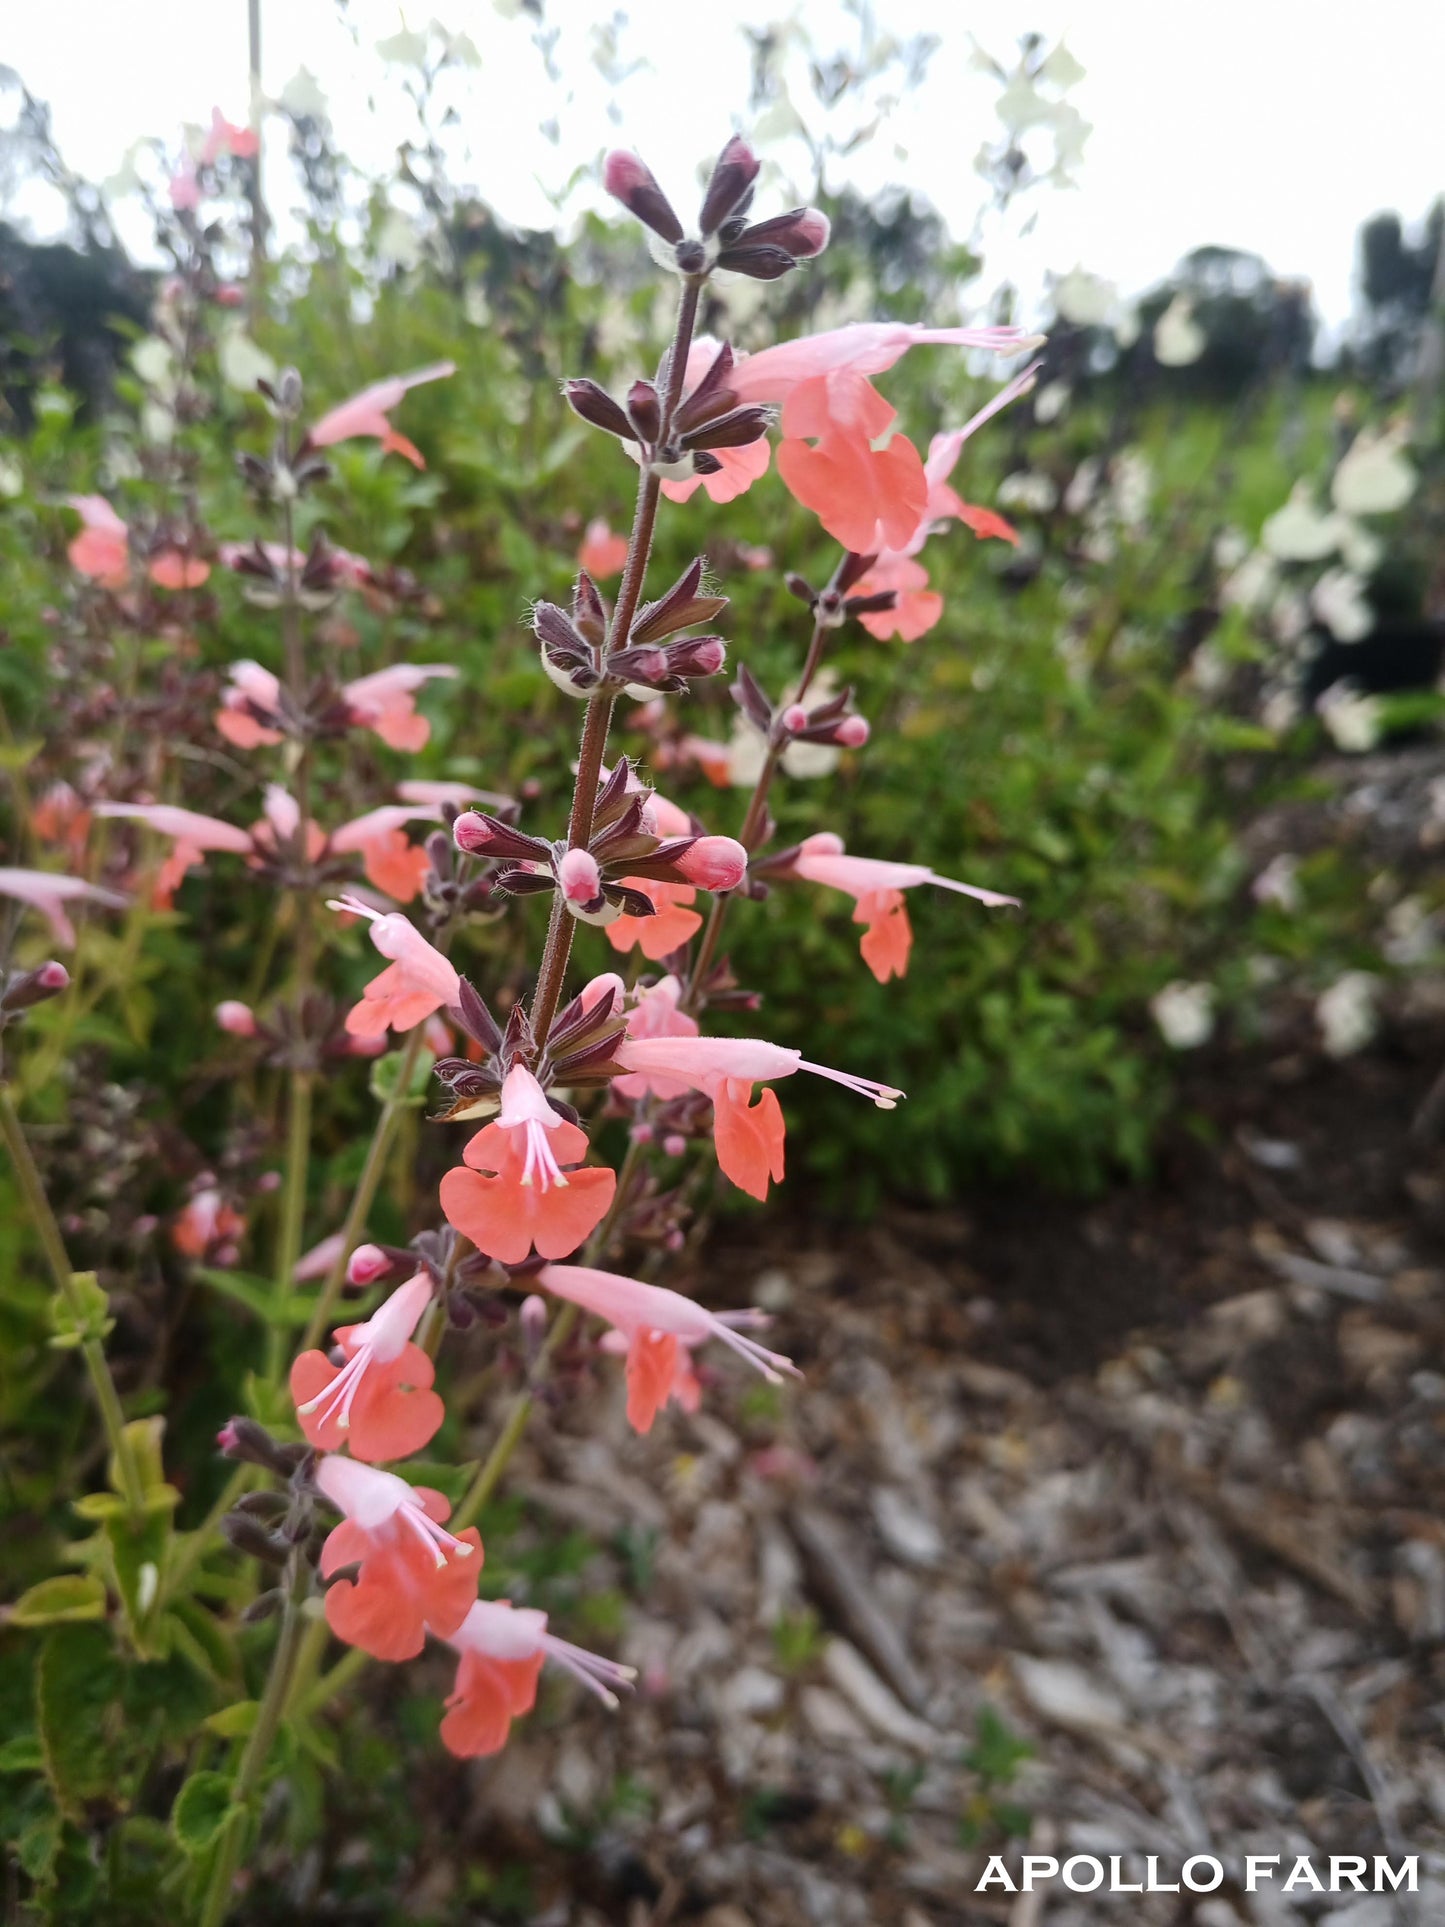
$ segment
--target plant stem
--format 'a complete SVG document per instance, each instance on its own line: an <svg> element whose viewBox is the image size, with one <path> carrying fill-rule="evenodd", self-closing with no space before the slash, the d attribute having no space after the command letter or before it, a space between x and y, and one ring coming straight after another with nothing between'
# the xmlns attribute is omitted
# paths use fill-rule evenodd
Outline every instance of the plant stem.
<svg viewBox="0 0 1445 1927"><path fill-rule="evenodd" d="M300 1634L301 1617L295 1597L288 1597L265 1691L241 1761L200 1918L199 1927L220 1927L229 1910L236 1871L245 1835L245 1809L259 1785L285 1711Z"/></svg>
<svg viewBox="0 0 1445 1927"><path fill-rule="evenodd" d="M61 1234L8 1086L0 1081L0 1125L33 1226L38 1235L57 1289L80 1327L90 1312L78 1287ZM121 1492L133 1516L142 1514L145 1494L127 1432L123 1410L99 1337L86 1337L80 1345L114 1461Z"/></svg>
<svg viewBox="0 0 1445 1927"><path fill-rule="evenodd" d="M268 1376L275 1381L284 1363L289 1329L284 1315L294 1286L294 1273L303 1242L311 1132L313 1071L297 1068L291 1073L284 1198L278 1243L274 1296L276 1312L269 1334Z"/></svg>
<svg viewBox="0 0 1445 1927"><path fill-rule="evenodd" d="M640 478L627 559L601 663L613 648L625 647L639 603L650 558L660 495L660 477L645 467ZM586 848L591 836L599 779L615 702L615 691L605 685L588 698L568 827L568 848ZM531 1026L538 1045L544 1043L555 1015L568 964L575 924L558 891L555 895L530 1015ZM673 337L660 368L661 398L659 443L668 440L673 416L679 403L703 283L690 279L683 282Z"/></svg>
<svg viewBox="0 0 1445 1927"><path fill-rule="evenodd" d="M179 1548L170 1557L162 1585L162 1602L175 1597L212 1542L223 1518L252 1483L255 1469L246 1463L235 1467L218 1497L198 1527L183 1536Z"/></svg>
<svg viewBox="0 0 1445 1927"><path fill-rule="evenodd" d="M569 1339L580 1315L577 1305L565 1304L549 1333L533 1369L526 1389L515 1398L501 1432L449 1523L448 1529L457 1534L475 1523L492 1496L525 1432L536 1403L537 1391L552 1357Z"/></svg>

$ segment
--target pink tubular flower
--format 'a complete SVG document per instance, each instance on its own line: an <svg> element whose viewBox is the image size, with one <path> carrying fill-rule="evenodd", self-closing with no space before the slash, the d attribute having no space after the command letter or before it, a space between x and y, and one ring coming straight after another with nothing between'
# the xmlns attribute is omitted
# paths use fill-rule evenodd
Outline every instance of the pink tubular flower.
<svg viewBox="0 0 1445 1927"><path fill-rule="evenodd" d="M647 896L654 906L653 916L634 916L625 912L605 926L606 941L620 954L638 946L649 961L659 961L689 941L702 926L703 918L690 907L696 900L696 888L652 879L623 878L623 883Z"/></svg>
<svg viewBox="0 0 1445 1927"><path fill-rule="evenodd" d="M354 724L371 730L391 748L410 751L421 750L429 740L430 726L426 718L416 713L415 691L429 680L454 677L459 673L454 665L432 664L397 664L344 685L342 695Z"/></svg>
<svg viewBox="0 0 1445 1927"><path fill-rule="evenodd" d="M778 467L782 480L797 500L816 514L825 530L852 552L866 554L904 546L927 508L927 484L921 459L908 437L896 432L886 440L897 413L862 374L841 369L790 385L783 407Z"/></svg>
<svg viewBox="0 0 1445 1927"><path fill-rule="evenodd" d="M935 328L903 323L855 323L833 330L780 343L738 360L729 377L728 387L744 402L783 402L796 386L815 377L841 372L868 377L888 370L913 346L946 345L1012 355L1037 347L1042 339L1015 327Z"/></svg>
<svg viewBox="0 0 1445 1927"><path fill-rule="evenodd" d="M194 1193L181 1210L171 1228L171 1239L174 1246L182 1255L198 1260L241 1236L246 1228L246 1219L226 1201L218 1187L205 1186Z"/></svg>
<svg viewBox="0 0 1445 1927"><path fill-rule="evenodd" d="M764 1090L755 1106L752 1102L753 1085L789 1076L800 1070L812 1072L870 1098L880 1109L894 1109L903 1091L803 1060L798 1051L759 1040L664 1035L625 1039L614 1048L614 1060L627 1072L671 1079L710 1098L714 1107L714 1136L719 1166L732 1182L761 1201L766 1198L770 1180L783 1180L785 1125L775 1092Z"/></svg>
<svg viewBox="0 0 1445 1927"><path fill-rule="evenodd" d="M375 888L402 904L414 900L431 863L424 845L411 844L404 826L413 819L440 820L440 811L435 806L383 805L338 828L327 841L332 853L361 853L366 876Z"/></svg>
<svg viewBox="0 0 1445 1927"><path fill-rule="evenodd" d="M262 722L255 712L275 716L280 709L282 697L281 686L276 675L251 659L239 659L230 665L227 683L222 692L222 706L213 719L218 732L236 747L244 749L276 745L284 740L283 732Z"/></svg>
<svg viewBox="0 0 1445 1927"><path fill-rule="evenodd" d="M96 804L96 815L138 820L162 835L174 839L173 846L156 875L150 899L156 908L169 908L175 892L188 871L201 865L209 852L224 851L251 856L254 846L251 833L227 822L177 806L110 803Z"/></svg>
<svg viewBox="0 0 1445 1927"><path fill-rule="evenodd" d="M667 976L650 989L642 992L628 1019L628 1035L634 1039L665 1037L696 1037L699 1033L698 1021L678 1008L683 988L675 976ZM685 1081L643 1073L633 1073L613 1079L613 1087L619 1094L634 1100L651 1095L663 1102L683 1094L689 1087Z"/></svg>
<svg viewBox="0 0 1445 1927"><path fill-rule="evenodd" d="M451 963L400 913L381 913L350 895L327 906L369 919L373 944L390 965L364 989L362 1001L349 1011L345 1027L351 1035L364 1038L381 1036L389 1027L399 1032L413 1028L442 1007L458 1003L461 982Z"/></svg>
<svg viewBox="0 0 1445 1927"><path fill-rule="evenodd" d="M300 1353L290 1369L290 1387L303 1433L312 1446L334 1452L346 1443L355 1459L374 1462L404 1458L426 1446L445 1418L442 1401L432 1388L435 1367L427 1353L410 1341L433 1295L428 1274L419 1273L396 1290L366 1322L336 1328L334 1335L346 1358L340 1367L334 1366L323 1350Z"/></svg>
<svg viewBox="0 0 1445 1927"><path fill-rule="evenodd" d="M625 564L629 550L628 540L625 536L613 533L605 519L598 517L589 522L577 554L577 564L596 581L605 580L619 573Z"/></svg>
<svg viewBox="0 0 1445 1927"><path fill-rule="evenodd" d="M533 1608L515 1608L508 1600L478 1601L447 1641L461 1655L454 1690L447 1700L440 1732L444 1745L458 1758L480 1757L498 1753L507 1741L512 1720L531 1710L535 1700L537 1680L544 1659L560 1664L609 1707L617 1706L616 1690L629 1687L635 1672L546 1633L547 1614Z"/></svg>
<svg viewBox="0 0 1445 1927"><path fill-rule="evenodd" d="M464 1165L446 1172L440 1187L441 1206L449 1222L488 1256L509 1264L521 1263L535 1247L543 1258L563 1258L578 1248L606 1215L616 1190L616 1173L605 1167L576 1168L589 1150L586 1133L553 1110L536 1078L524 1067L516 1064L503 1082L499 1114L469 1141L463 1153Z"/></svg>
<svg viewBox="0 0 1445 1927"><path fill-rule="evenodd" d="M103 496L68 496L68 503L81 517L83 529L68 545L67 556L76 572L94 580L101 586L113 590L125 587L130 573L127 526Z"/></svg>
<svg viewBox="0 0 1445 1927"><path fill-rule="evenodd" d="M243 159L253 159L259 151L259 139L255 131L229 122L222 113L219 107L215 107L198 159L201 166L212 166L224 154Z"/></svg>
<svg viewBox="0 0 1445 1927"><path fill-rule="evenodd" d="M326 1592L325 1617L336 1636L379 1659L397 1661L415 1656L422 1649L426 1627L446 1638L460 1626L474 1600L482 1561L481 1541L475 1527L455 1536L444 1529L451 1508L443 1495L426 1487L413 1487L393 1474L348 1457L328 1453L316 1466L317 1487L346 1515L325 1541L319 1565L324 1578L360 1562L357 1580L338 1579Z"/></svg>
<svg viewBox="0 0 1445 1927"><path fill-rule="evenodd" d="M867 926L861 942L861 955L880 984L905 975L913 937L902 892L925 883L975 898L989 907L1018 907L1018 899L938 876L925 866L848 856L841 839L830 833L818 833L806 838L784 872L846 892L855 899L854 921Z"/></svg>
<svg viewBox="0 0 1445 1927"><path fill-rule="evenodd" d="M388 416L411 388L455 374L455 363L442 361L405 375L386 378L370 386L326 413L311 429L307 439L313 446L324 447L352 438L379 438L383 453L398 452L420 469L427 465L415 445L392 428Z"/></svg>
<svg viewBox="0 0 1445 1927"><path fill-rule="evenodd" d="M895 594L893 609L860 613L858 619L863 627L879 641L895 637L905 642L915 641L934 627L943 613L943 597L928 588L928 571L912 556L892 551L879 557L872 568L853 585L852 593L861 598L887 592Z"/></svg>
<svg viewBox="0 0 1445 1927"><path fill-rule="evenodd" d="M757 1313L713 1314L681 1294L612 1273L585 1267L548 1264L535 1281L547 1291L607 1320L627 1341L628 1420L639 1433L648 1433L658 1412L692 1376L689 1347L717 1337L753 1365L770 1382L780 1382L782 1374L800 1375L789 1359L768 1351L737 1328L761 1322Z"/></svg>
<svg viewBox="0 0 1445 1927"><path fill-rule="evenodd" d="M15 867L0 867L0 894L36 909L44 916L57 943L69 946L75 945L76 933L64 907L66 903L79 900L95 902L113 908L124 908L127 900L124 896L73 876Z"/></svg>
<svg viewBox="0 0 1445 1927"><path fill-rule="evenodd" d="M169 591L187 590L203 586L211 574L211 563L173 546L161 551L149 563L147 572L152 582Z"/></svg>

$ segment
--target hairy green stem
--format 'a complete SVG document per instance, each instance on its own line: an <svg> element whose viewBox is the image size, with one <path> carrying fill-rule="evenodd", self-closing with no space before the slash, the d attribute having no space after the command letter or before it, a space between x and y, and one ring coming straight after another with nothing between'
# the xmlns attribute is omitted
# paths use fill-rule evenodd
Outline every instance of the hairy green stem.
<svg viewBox="0 0 1445 1927"><path fill-rule="evenodd" d="M29 1215L38 1235L56 1287L79 1327L89 1313L75 1278L61 1234L8 1086L0 1081L0 1126ZM86 1337L80 1345L112 1455L120 1491L132 1515L139 1516L144 1508L145 1493L127 1431L124 1414L100 1338Z"/></svg>

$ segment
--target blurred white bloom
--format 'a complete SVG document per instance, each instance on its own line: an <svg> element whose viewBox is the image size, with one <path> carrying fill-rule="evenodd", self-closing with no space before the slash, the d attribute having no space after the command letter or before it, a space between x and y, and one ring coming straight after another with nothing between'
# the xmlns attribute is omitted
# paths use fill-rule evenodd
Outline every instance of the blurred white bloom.
<svg viewBox="0 0 1445 1927"><path fill-rule="evenodd" d="M1034 126L1051 124L1059 110L1059 103L1051 101L1038 92L1032 80L1021 71L1016 71L996 99L995 109L1007 132L1014 137Z"/></svg>
<svg viewBox="0 0 1445 1927"><path fill-rule="evenodd" d="M1344 679L1333 684L1318 697L1315 705L1316 711L1337 748L1350 753L1366 753L1379 743L1383 725L1381 705L1377 697L1362 693L1355 681Z"/></svg>
<svg viewBox="0 0 1445 1927"><path fill-rule="evenodd" d="M1275 592L1279 580L1277 563L1264 549L1256 549L1246 557L1221 586L1221 597L1226 606L1237 606L1251 611L1261 609Z"/></svg>
<svg viewBox="0 0 1445 1927"><path fill-rule="evenodd" d="M1316 583L1310 597L1310 607L1339 643L1354 643L1369 634L1374 625L1374 614L1365 598L1363 581L1347 569L1333 568L1326 571Z"/></svg>
<svg viewBox="0 0 1445 1927"><path fill-rule="evenodd" d="M164 402L152 401L146 403L141 410L140 425L143 437L148 441L162 446L167 444L174 438L175 418L171 410Z"/></svg>
<svg viewBox="0 0 1445 1927"><path fill-rule="evenodd" d="M466 288L463 299L463 311L469 324L481 328L488 326L491 320L491 312L485 291L481 285L474 283Z"/></svg>
<svg viewBox="0 0 1445 1927"><path fill-rule="evenodd" d="M396 64L425 68L428 47L427 36L424 32L409 30L403 27L400 31L376 43L375 50L386 61Z"/></svg>
<svg viewBox="0 0 1445 1927"><path fill-rule="evenodd" d="M1276 855L1255 878L1251 886L1251 893L1257 903L1273 904L1288 912L1293 912L1301 906L1302 894L1298 879L1298 860L1292 853L1283 852Z"/></svg>
<svg viewBox="0 0 1445 1927"><path fill-rule="evenodd" d="M272 381L277 373L275 360L252 340L239 320L233 320L222 332L217 344L218 365L223 379L227 385L241 392L254 392L258 380Z"/></svg>
<svg viewBox="0 0 1445 1927"><path fill-rule="evenodd" d="M1261 534L1262 545L1276 558L1287 561L1311 561L1323 559L1338 547L1343 525L1340 516L1320 511L1315 503L1311 486L1306 480L1296 482L1287 502L1265 521Z"/></svg>
<svg viewBox="0 0 1445 1927"><path fill-rule="evenodd" d="M1192 653L1189 662L1189 678L1196 689L1206 696L1218 694L1229 682L1232 667L1227 658L1211 643L1207 641L1197 646Z"/></svg>
<svg viewBox="0 0 1445 1927"><path fill-rule="evenodd" d="M452 32L433 16L430 25L431 32L439 41L447 57L461 65L474 69L480 68L482 63L480 53L474 41L465 33Z"/></svg>
<svg viewBox="0 0 1445 1927"><path fill-rule="evenodd" d="M1036 420L1043 424L1051 423L1059 417L1070 399L1070 390L1065 382L1055 381L1047 384L1038 391L1034 399L1034 412Z"/></svg>
<svg viewBox="0 0 1445 1927"><path fill-rule="evenodd" d="M996 492L996 500L1000 507L1021 508L1034 513L1048 513L1055 505L1058 499L1056 487L1048 476L1035 472L1017 471L1003 479Z"/></svg>
<svg viewBox="0 0 1445 1927"><path fill-rule="evenodd" d="M1347 567L1359 575L1367 577L1377 568L1384 552L1384 545L1380 539L1360 523L1346 519L1341 529L1339 545L1341 555Z"/></svg>
<svg viewBox="0 0 1445 1927"><path fill-rule="evenodd" d="M1096 522L1085 534L1080 544L1080 553L1085 560L1103 565L1111 562L1118 554L1118 543L1110 528L1101 522Z"/></svg>
<svg viewBox="0 0 1445 1927"><path fill-rule="evenodd" d="M1176 295L1155 326L1153 340L1155 357L1163 365L1173 367L1187 366L1198 360L1207 345L1207 336L1193 318L1193 303L1183 295Z"/></svg>
<svg viewBox="0 0 1445 1927"><path fill-rule="evenodd" d="M134 142L127 148L117 169L100 182L101 191L108 198L114 199L136 191L142 186L142 179L136 164L138 156L147 151L149 143L142 139Z"/></svg>
<svg viewBox="0 0 1445 1927"><path fill-rule="evenodd" d="M1270 628L1277 640L1286 644L1298 641L1309 627L1309 606L1302 591L1283 589L1276 594L1269 613Z"/></svg>
<svg viewBox="0 0 1445 1927"><path fill-rule="evenodd" d="M1408 438L1408 428L1401 426L1380 431L1362 430L1335 470L1331 491L1336 508L1350 515L1386 513L1400 508L1414 492L1418 473L1401 451Z"/></svg>
<svg viewBox="0 0 1445 1927"><path fill-rule="evenodd" d="M1141 449L1131 447L1123 450L1114 458L1110 469L1114 511L1118 518L1127 528L1140 527L1146 518L1153 485L1153 475L1150 461Z"/></svg>
<svg viewBox="0 0 1445 1927"><path fill-rule="evenodd" d="M158 336L149 336L134 345L131 352L131 363L138 377L148 386L158 390L169 391L174 387L173 354L169 343Z"/></svg>
<svg viewBox="0 0 1445 1927"><path fill-rule="evenodd" d="M1386 959L1396 966L1407 967L1424 963L1435 954L1437 947L1437 932L1434 918L1423 898L1409 894L1391 907L1385 919L1386 939L1382 947Z"/></svg>
<svg viewBox="0 0 1445 1927"><path fill-rule="evenodd" d="M1101 459L1091 455L1082 461L1068 484L1063 499L1064 507L1069 514L1078 515L1085 511L1095 496L1102 473Z"/></svg>
<svg viewBox="0 0 1445 1927"><path fill-rule="evenodd" d="M1074 187L1073 171L1080 165L1092 126L1071 103L1061 102L1056 109L1051 122L1055 145L1055 161L1050 174L1057 185Z"/></svg>
<svg viewBox="0 0 1445 1927"><path fill-rule="evenodd" d="M1066 92L1085 77L1086 71L1067 47L1064 41L1050 51L1039 71L1039 77Z"/></svg>
<svg viewBox="0 0 1445 1927"><path fill-rule="evenodd" d="M1209 984L1174 981L1167 985L1150 1000L1149 1008L1164 1041L1177 1051L1196 1048L1208 1041L1214 1030L1214 990Z"/></svg>
<svg viewBox="0 0 1445 1927"><path fill-rule="evenodd" d="M1114 338L1119 348L1126 351L1133 346L1138 339L1141 331L1141 324L1137 307L1129 305L1122 312L1113 325Z"/></svg>
<svg viewBox="0 0 1445 1927"><path fill-rule="evenodd" d="M328 113L328 101L316 77L303 65L284 85L278 97L278 104L292 116L320 119Z"/></svg>
<svg viewBox="0 0 1445 1927"><path fill-rule="evenodd" d="M1288 687L1279 687L1269 693L1262 704L1260 714L1263 725L1277 736L1288 729L1299 719L1301 712L1299 699L1294 690Z"/></svg>
<svg viewBox="0 0 1445 1927"><path fill-rule="evenodd" d="M1220 531L1214 542L1212 554L1216 567L1226 574L1238 569L1250 552L1250 542L1244 532L1236 527L1230 526Z"/></svg>
<svg viewBox="0 0 1445 1927"><path fill-rule="evenodd" d="M785 140L804 130L805 123L785 89L768 106L754 123L751 132L752 143L756 147L771 145Z"/></svg>
<svg viewBox="0 0 1445 1927"><path fill-rule="evenodd" d="M24 473L17 460L0 452L0 498L13 499L21 494L24 488Z"/></svg>
<svg viewBox="0 0 1445 1927"><path fill-rule="evenodd" d="M1077 266L1054 284L1053 298L1056 311L1062 319L1080 327L1105 325L1116 306L1118 297L1115 285Z"/></svg>
<svg viewBox="0 0 1445 1927"><path fill-rule="evenodd" d="M411 219L397 208L389 208L385 214L379 227L374 234L374 248L378 257L393 263L404 271L415 268L423 258L422 242Z"/></svg>
<svg viewBox="0 0 1445 1927"><path fill-rule="evenodd" d="M1370 972L1355 970L1344 973L1316 1002L1315 1017L1321 1031L1325 1050L1330 1056L1343 1057L1358 1051L1371 1041L1378 1029L1377 1003L1381 988L1379 977Z"/></svg>

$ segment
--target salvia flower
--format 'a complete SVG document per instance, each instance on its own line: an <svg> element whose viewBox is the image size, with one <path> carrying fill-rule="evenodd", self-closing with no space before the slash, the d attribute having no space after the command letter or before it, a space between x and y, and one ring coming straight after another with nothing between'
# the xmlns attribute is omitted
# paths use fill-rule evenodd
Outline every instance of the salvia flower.
<svg viewBox="0 0 1445 1927"><path fill-rule="evenodd" d="M578 566L595 580L604 580L621 572L627 558L629 547L628 538L613 532L605 519L598 516L588 523L577 556Z"/></svg>
<svg viewBox="0 0 1445 1927"><path fill-rule="evenodd" d="M405 375L389 377L371 385L326 413L309 431L305 443L312 447L324 447L353 438L379 438L383 453L398 452L419 469L426 466L424 459L413 443L393 429L388 416L411 388L455 374L455 363L444 360Z"/></svg>
<svg viewBox="0 0 1445 1927"><path fill-rule="evenodd" d="M457 1003L461 982L452 964L403 916L396 912L383 914L354 897L346 897L327 906L370 920L371 941L383 957L389 958L388 968L366 986L361 1002L348 1013L345 1026L351 1035L363 1037L379 1036L387 1030L408 1031L443 1007Z"/></svg>
<svg viewBox="0 0 1445 1927"><path fill-rule="evenodd" d="M553 1108L536 1076L519 1064L506 1074L498 1116L473 1137L463 1152L464 1165L444 1175L439 1196L448 1221L487 1255L509 1265L524 1261L534 1248L544 1258L564 1258L579 1247L607 1214L616 1190L616 1173L605 1167L578 1168L589 1151L586 1133Z"/></svg>
<svg viewBox="0 0 1445 1927"><path fill-rule="evenodd" d="M475 1527L455 1536L444 1528L451 1509L444 1495L429 1488L412 1486L394 1474L341 1455L327 1453L315 1467L316 1486L345 1516L325 1540L320 1559L321 1576L328 1579L357 1564L356 1578L337 1577L325 1595L325 1618L337 1637L379 1659L393 1661L411 1658L422 1650L427 1626L444 1638L459 1628L475 1599L482 1558L481 1540Z"/></svg>
<svg viewBox="0 0 1445 1927"><path fill-rule="evenodd" d="M411 1339L432 1297L431 1280L423 1271L395 1290L366 1322L337 1328L334 1334L345 1360L338 1368L320 1349L299 1354L290 1371L290 1387L303 1433L312 1445L331 1452L348 1445L353 1457L370 1462L403 1458L426 1446L445 1418L442 1401L432 1388L435 1370L430 1356Z"/></svg>
<svg viewBox="0 0 1445 1927"><path fill-rule="evenodd" d="M562 1666L609 1707L617 1706L617 1691L628 1689L636 1673L630 1669L548 1634L546 1613L534 1608L516 1608L508 1600L478 1601L473 1605L459 1628L446 1638L460 1656L454 1690L448 1698L440 1732L444 1744L457 1758L483 1757L500 1751L508 1738L512 1721L532 1709L540 1668L546 1659Z"/></svg>
<svg viewBox="0 0 1445 1927"><path fill-rule="evenodd" d="M573 379L563 386L569 404L584 420L622 439L632 455L665 481L681 482L721 472L725 452L746 449L765 437L770 417L766 406L740 402L729 382L734 356L727 344L717 348L705 370L690 357L684 380L697 370L697 378L685 390L679 405L665 418L658 386L644 379L633 382L624 403L616 400L591 379Z"/></svg>
<svg viewBox="0 0 1445 1927"><path fill-rule="evenodd" d="M67 554L73 569L105 588L116 590L126 587L130 573L128 526L103 496L68 496L68 504L81 516L82 530L68 545Z"/></svg>
<svg viewBox="0 0 1445 1927"><path fill-rule="evenodd" d="M902 892L925 883L974 898L989 907L1019 907L1016 898L939 876L926 866L849 856L840 837L823 831L806 838L796 851L773 860L780 874L800 877L844 892L855 899L854 921L866 926L860 947L864 960L880 984L905 976L913 937Z"/></svg>
<svg viewBox="0 0 1445 1927"><path fill-rule="evenodd" d="M352 723L370 730L392 749L415 751L424 748L430 737L430 723L416 712L415 691L430 679L455 677L459 672L453 664L394 664L387 668L343 685L342 698Z"/></svg>
<svg viewBox="0 0 1445 1927"><path fill-rule="evenodd" d="M65 907L67 903L86 900L112 908L124 908L127 900L120 894L72 876L18 867L0 866L0 894L38 910L46 920L57 943L73 948L76 934Z"/></svg>
<svg viewBox="0 0 1445 1927"><path fill-rule="evenodd" d="M877 1082L803 1060L799 1051L760 1040L677 1036L627 1037L615 1047L615 1060L626 1072L671 1079L710 1098L714 1107L714 1138L719 1166L735 1185L762 1201L766 1198L770 1180L783 1180L785 1125L776 1094L766 1088L753 1105L753 1087L807 1070L867 1097L879 1108L892 1109L905 1093Z"/></svg>
<svg viewBox="0 0 1445 1927"><path fill-rule="evenodd" d="M639 1433L648 1433L659 1410L673 1398L681 1385L692 1379L690 1348L711 1338L719 1339L775 1384L786 1374L800 1376L790 1360L761 1346L737 1327L759 1323L757 1313L714 1314L679 1293L617 1274L585 1267L549 1264L538 1274L536 1282L547 1291L605 1319L627 1342L628 1420Z"/></svg>

